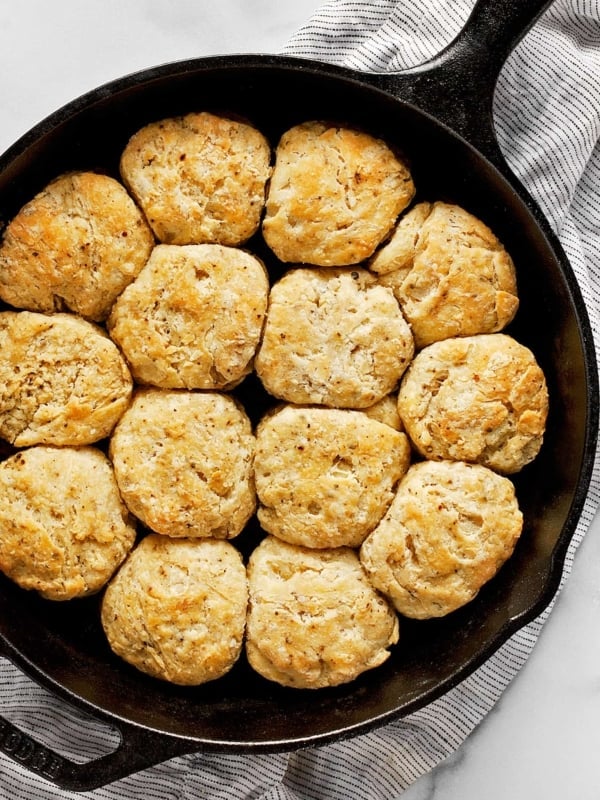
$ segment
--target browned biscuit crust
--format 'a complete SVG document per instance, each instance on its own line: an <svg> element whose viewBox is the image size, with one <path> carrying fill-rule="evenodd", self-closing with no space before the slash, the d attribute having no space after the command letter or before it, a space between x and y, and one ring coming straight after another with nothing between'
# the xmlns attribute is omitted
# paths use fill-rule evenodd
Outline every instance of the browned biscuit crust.
<svg viewBox="0 0 600 800"><path fill-rule="evenodd" d="M478 462L505 474L515 473L535 458L541 448L549 407L548 390L543 372L531 351L508 335L499 333L468 337L448 339L428 346L418 353L404 376L398 395L398 409L406 431L421 454L430 459Z"/></svg>
<svg viewBox="0 0 600 800"><path fill-rule="evenodd" d="M111 177L91 172L74 172L58 177L22 208L6 229L0 249L0 298L12 306L41 312L72 311L94 321L104 320L117 296L137 275L148 257L154 242L152 234L142 214L123 186Z"/></svg>
<svg viewBox="0 0 600 800"><path fill-rule="evenodd" d="M129 404L133 385L126 363L117 347L100 327L79 317L64 313L48 315L27 311L15 312L0 312L0 436L19 447L37 444L72 445L92 444L108 436Z"/></svg>
<svg viewBox="0 0 600 800"><path fill-rule="evenodd" d="M241 249L214 245L158 245L138 277L117 300L108 320L109 335L121 346L137 382L165 388L226 389L236 385L251 371L266 312L269 287L266 270L259 259Z"/></svg>
<svg viewBox="0 0 600 800"><path fill-rule="evenodd" d="M414 185L408 168L383 141L358 130L318 121L310 121L295 126L284 133L276 147L276 160L268 192L265 216L262 227L264 239L280 260L290 263L302 263L323 266L343 266L357 264L370 256L391 230L398 216L408 205L414 194Z"/></svg>
<svg viewBox="0 0 600 800"><path fill-rule="evenodd" d="M289 542L315 548L358 546L381 519L392 499L396 484L408 467L410 458L410 445L405 435L359 411L310 407L285 406L263 418L256 430L255 480L259 500L258 519L265 530Z"/></svg>
<svg viewBox="0 0 600 800"><path fill-rule="evenodd" d="M397 399L397 393L384 396L381 400L369 407L362 409L364 413L371 418L388 425L397 431L404 432L404 428L398 412Z"/></svg>
<svg viewBox="0 0 600 800"><path fill-rule="evenodd" d="M400 220L390 240L370 259L369 268L379 275L379 283L392 288L412 328L416 344L420 348L435 341L456 336L472 335L501 331L513 318L519 305L515 269L511 258L499 240L483 222L459 206L440 202L424 202L417 205Z"/></svg>
<svg viewBox="0 0 600 800"><path fill-rule="evenodd" d="M247 624L246 651L251 666L265 678L290 687L315 689L343 684L356 678L365 671L381 665L390 655L389 647L398 641L399 631L398 619L390 605L374 590L361 567L357 554L349 548L338 548L318 551L288 544L268 536L252 553L248 567L250 600Z"/></svg>
<svg viewBox="0 0 600 800"><path fill-rule="evenodd" d="M184 245L189 244L212 243L234 246L247 241L259 227L265 196L265 186L271 172L270 162L271 152L269 143L257 129L250 125L206 112L199 112L150 123L132 136L121 156L120 167L122 178L142 208L157 238L163 243Z"/></svg>
<svg viewBox="0 0 600 800"><path fill-rule="evenodd" d="M474 598L481 587L492 578L511 555L522 530L522 517L511 481L480 465L457 462L437 462L425 461L412 465L400 483L394 500L383 520L361 546L360 557L372 583L392 601L396 609L405 616L420 619L443 616L459 608Z"/></svg>
<svg viewBox="0 0 600 800"><path fill-rule="evenodd" d="M170 539L153 533L142 539L107 587L101 607L101 621L111 648L116 654L141 671L159 679L181 685L197 685L220 678L229 671L238 659L241 652L246 619L247 591L246 571L239 553L229 542L207 539Z"/></svg>
<svg viewBox="0 0 600 800"><path fill-rule="evenodd" d="M39 592L44 598L60 601L95 593L102 588L133 546L136 533L134 523L121 499L110 463L101 451L91 447L77 448L36 446L19 452L0 463L0 569L22 588Z"/></svg>
<svg viewBox="0 0 600 800"><path fill-rule="evenodd" d="M121 493L129 509L153 531L174 537L231 538L239 534L254 511L256 502L253 475L254 438L249 420L241 406L231 397L221 393L147 389L138 391L130 407L120 420L110 440L110 454Z"/></svg>

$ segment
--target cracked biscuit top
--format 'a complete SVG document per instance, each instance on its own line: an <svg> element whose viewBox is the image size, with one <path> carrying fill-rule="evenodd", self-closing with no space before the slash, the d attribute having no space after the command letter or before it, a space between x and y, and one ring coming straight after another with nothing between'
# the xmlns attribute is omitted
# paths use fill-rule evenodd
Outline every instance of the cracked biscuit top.
<svg viewBox="0 0 600 800"><path fill-rule="evenodd" d="M24 311L0 311L0 436L18 447L37 444L78 445L92 444L108 436L129 404L133 386L132 379L124 359L116 345L99 326L74 315L64 313L46 314Z"/></svg>
<svg viewBox="0 0 600 800"><path fill-rule="evenodd" d="M269 187L262 229L265 241L282 262L324 266L343 266L357 264L370 256L391 230L399 214L407 207L416 191L407 165L384 142L364 132L318 121L311 121L295 126L284 133L276 147L276 159Z"/></svg>
<svg viewBox="0 0 600 800"><path fill-rule="evenodd" d="M109 450L120 491L130 511L155 532L175 537L197 537L232 538L241 532L255 509L255 495L252 465L255 443L249 419L239 404L230 396L215 392L149 389L139 390L112 434Z"/></svg>
<svg viewBox="0 0 600 800"><path fill-rule="evenodd" d="M431 344L418 353L404 376L398 395L398 410L406 431L419 452L427 459L478 462L504 474L516 473L536 457L542 445L549 405L548 391L544 374L531 351L508 335L499 333L467 337L451 338Z"/></svg>
<svg viewBox="0 0 600 800"><path fill-rule="evenodd" d="M418 348L448 337L499 332L513 319L518 307L516 272L511 258L499 240L483 222L459 206L440 202L421 202L401 218L390 239L370 260L369 268L378 275L379 282L393 290L411 327Z"/></svg>
<svg viewBox="0 0 600 800"><path fill-rule="evenodd" d="M158 240L168 244L189 244L212 243L235 246L246 242L258 229L265 199L265 185L271 173L271 147L263 135L252 125L201 111L150 123L132 136L121 155L120 169L123 180L143 210Z"/></svg>
<svg viewBox="0 0 600 800"><path fill-rule="evenodd" d="M100 322L106 318L115 299L136 276L146 261L154 243L154 239L143 215L123 186L116 180L108 176L91 172L72 172L56 178L21 209L6 229L0 251L0 298L12 306L39 312L71 311L91 320Z"/></svg>
<svg viewBox="0 0 600 800"><path fill-rule="evenodd" d="M266 270L258 258L240 249L218 245L157 245L138 277L117 300L108 320L109 335L121 346L137 382L166 388L209 389L227 389L238 383L251 371L266 312L269 286Z"/></svg>

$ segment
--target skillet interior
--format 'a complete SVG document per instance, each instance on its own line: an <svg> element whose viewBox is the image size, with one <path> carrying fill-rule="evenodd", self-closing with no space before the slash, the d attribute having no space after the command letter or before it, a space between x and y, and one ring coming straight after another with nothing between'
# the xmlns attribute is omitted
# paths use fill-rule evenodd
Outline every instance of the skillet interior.
<svg viewBox="0 0 600 800"><path fill-rule="evenodd" d="M234 113L250 119L275 144L281 132L296 122L323 117L360 126L398 146L409 159L420 199L456 201L486 221L508 248L517 265L521 305L517 318L507 331L533 350L548 379L551 403L546 440L539 458L514 479L525 516L525 529L514 556L471 604L442 620L401 624L401 641L386 664L343 687L315 692L282 689L254 674L242 660L226 678L196 689L182 689L145 677L110 654L97 614L98 598L55 605L0 579L0 627L5 653L41 683L96 715L192 740L196 748L273 750L318 743L355 733L429 703L475 669L518 627L538 614L550 600L559 582L564 554L583 503L593 459L597 401L590 329L581 300L548 235L515 190L471 147L427 115L366 84L342 69L292 59L252 57L203 59L153 70L118 81L77 101L46 120L7 152L0 162L0 218L5 222L50 179L69 168L101 169L117 176L118 157L129 136L145 123L164 116L204 109ZM269 400L251 378L239 390L247 410L255 420ZM274 279L283 269L257 239L247 246L264 258ZM237 542L249 550L258 532L251 527Z"/></svg>

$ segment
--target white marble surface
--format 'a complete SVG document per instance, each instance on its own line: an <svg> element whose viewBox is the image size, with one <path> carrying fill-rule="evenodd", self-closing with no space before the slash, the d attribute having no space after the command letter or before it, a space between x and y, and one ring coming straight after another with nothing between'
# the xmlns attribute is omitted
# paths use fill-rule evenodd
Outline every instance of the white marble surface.
<svg viewBox="0 0 600 800"><path fill-rule="evenodd" d="M242 52L277 52L319 4L319 0L111 0L19 0L14 3L4 0L0 5L0 152L55 108L99 84L147 66L195 56ZM579 550L573 571L529 661L492 712L455 755L404 793L405 800L459 800L522 798L553 800L598 800L600 793L598 746L600 742L600 520L596 521Z"/></svg>

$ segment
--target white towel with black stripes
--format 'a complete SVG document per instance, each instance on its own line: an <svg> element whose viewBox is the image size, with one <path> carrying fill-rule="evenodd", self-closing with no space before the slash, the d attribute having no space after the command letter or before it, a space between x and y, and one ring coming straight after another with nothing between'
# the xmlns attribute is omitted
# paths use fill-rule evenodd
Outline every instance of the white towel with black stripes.
<svg viewBox="0 0 600 800"><path fill-rule="evenodd" d="M168 798L203 800L309 800L396 800L408 786L454 751L490 710L527 659L551 610L550 608L505 643L488 661L456 688L428 706L403 719L352 740L289 754L263 755L195 755L176 758L84 795L101 800ZM556 0L510 56L499 78L494 111L499 142L508 162L539 203L559 237L575 271L597 336L600 276L600 0ZM285 54L314 58L366 71L399 70L424 61L441 50L461 28L473 7L473 0L328 0L286 46ZM37 735L51 745L60 742L60 751L79 761L116 746L112 732L85 719L28 679L8 662L1 662L0 706L11 721L30 730L33 718ZM61 790L2 756L1 800L49 800L57 797L74 799L83 795ZM600 497L600 475L596 467L587 501L566 558L563 583L571 569L575 552L592 520Z"/></svg>

